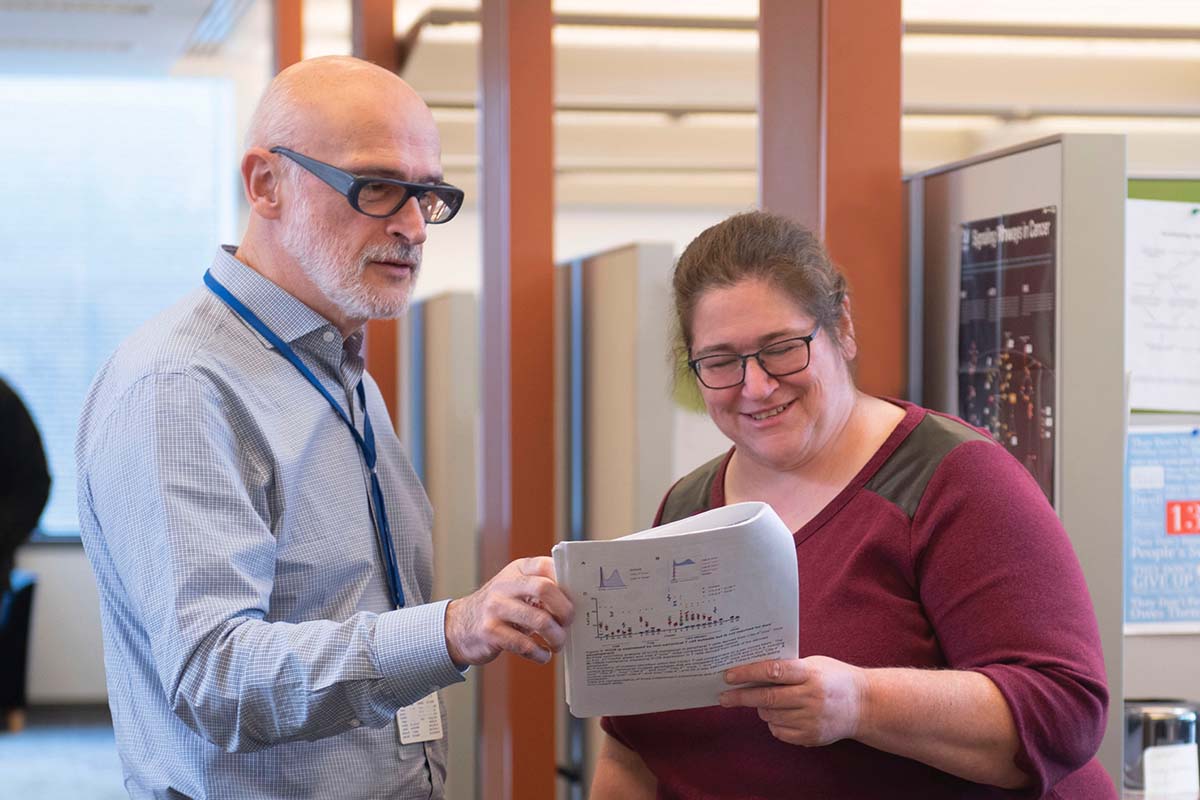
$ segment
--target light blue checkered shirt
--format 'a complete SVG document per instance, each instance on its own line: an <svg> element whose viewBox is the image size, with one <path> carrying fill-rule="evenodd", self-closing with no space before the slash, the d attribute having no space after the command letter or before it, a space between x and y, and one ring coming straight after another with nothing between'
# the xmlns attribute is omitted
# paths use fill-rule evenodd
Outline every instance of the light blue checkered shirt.
<svg viewBox="0 0 1200 800"><path fill-rule="evenodd" d="M327 320L235 258L225 247L215 258L211 273L295 351L362 429L362 411L354 390L361 378L378 443L378 466L408 607L393 611L370 511L368 474L353 437L327 402L289 362L203 286L126 339L98 374L85 404L77 444L81 535L99 584L110 702L127 788L133 798L441 798L446 764L445 741L402 745L394 721L396 710L463 678L445 651L443 602L426 604L431 590L431 511L425 494L392 428L378 388L363 369L360 333L344 339Z"/></svg>

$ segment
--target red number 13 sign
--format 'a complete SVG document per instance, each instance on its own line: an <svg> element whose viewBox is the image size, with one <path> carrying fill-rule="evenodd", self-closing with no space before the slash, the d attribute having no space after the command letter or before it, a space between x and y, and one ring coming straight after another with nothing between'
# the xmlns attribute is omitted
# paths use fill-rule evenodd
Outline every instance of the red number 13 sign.
<svg viewBox="0 0 1200 800"><path fill-rule="evenodd" d="M1166 505L1166 527L1167 533L1172 535L1189 534L1200 534L1200 501L1168 501Z"/></svg>

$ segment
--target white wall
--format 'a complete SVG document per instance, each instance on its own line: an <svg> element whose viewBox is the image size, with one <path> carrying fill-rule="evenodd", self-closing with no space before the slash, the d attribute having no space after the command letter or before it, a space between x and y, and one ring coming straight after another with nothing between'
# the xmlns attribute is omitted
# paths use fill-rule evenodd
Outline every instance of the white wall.
<svg viewBox="0 0 1200 800"><path fill-rule="evenodd" d="M81 547L64 544L47 545L27 545L18 551L17 566L38 574L38 582L34 597L27 684L27 695L29 703L90 703L107 701L97 589L88 561Z"/></svg>

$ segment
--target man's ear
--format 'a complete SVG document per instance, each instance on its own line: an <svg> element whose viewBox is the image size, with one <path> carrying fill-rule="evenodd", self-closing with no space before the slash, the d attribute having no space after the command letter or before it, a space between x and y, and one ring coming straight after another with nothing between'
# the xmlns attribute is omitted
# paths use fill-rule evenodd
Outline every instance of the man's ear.
<svg viewBox="0 0 1200 800"><path fill-rule="evenodd" d="M857 344L852 316L850 299L848 295L844 295L842 301L842 311L841 318L838 323L838 342L844 357L847 362L853 361L857 354Z"/></svg>
<svg viewBox="0 0 1200 800"><path fill-rule="evenodd" d="M251 210L255 215L268 219L278 219L281 211L281 187L279 158L262 148L255 147L247 150L241 162L241 171L244 193Z"/></svg>

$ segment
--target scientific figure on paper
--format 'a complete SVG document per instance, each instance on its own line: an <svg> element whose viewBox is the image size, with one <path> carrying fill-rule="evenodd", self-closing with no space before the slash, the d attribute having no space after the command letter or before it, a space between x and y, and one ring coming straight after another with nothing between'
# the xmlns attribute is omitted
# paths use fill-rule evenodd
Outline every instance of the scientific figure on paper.
<svg viewBox="0 0 1200 800"><path fill-rule="evenodd" d="M799 571L799 659L757 662L728 670L720 707L603 718L604 738L591 798L923 798L1117 798L1111 781L1094 756L1104 733L1108 695L1097 623L1079 563L1058 518L1033 478L998 443L962 422L908 403L874 397L857 390L851 365L858 353L846 282L812 232L785 218L758 212L737 215L705 231L688 246L675 267L673 286L681 349L711 418L735 446L673 485L662 502L656 525L743 500L768 502L793 532Z"/></svg>

